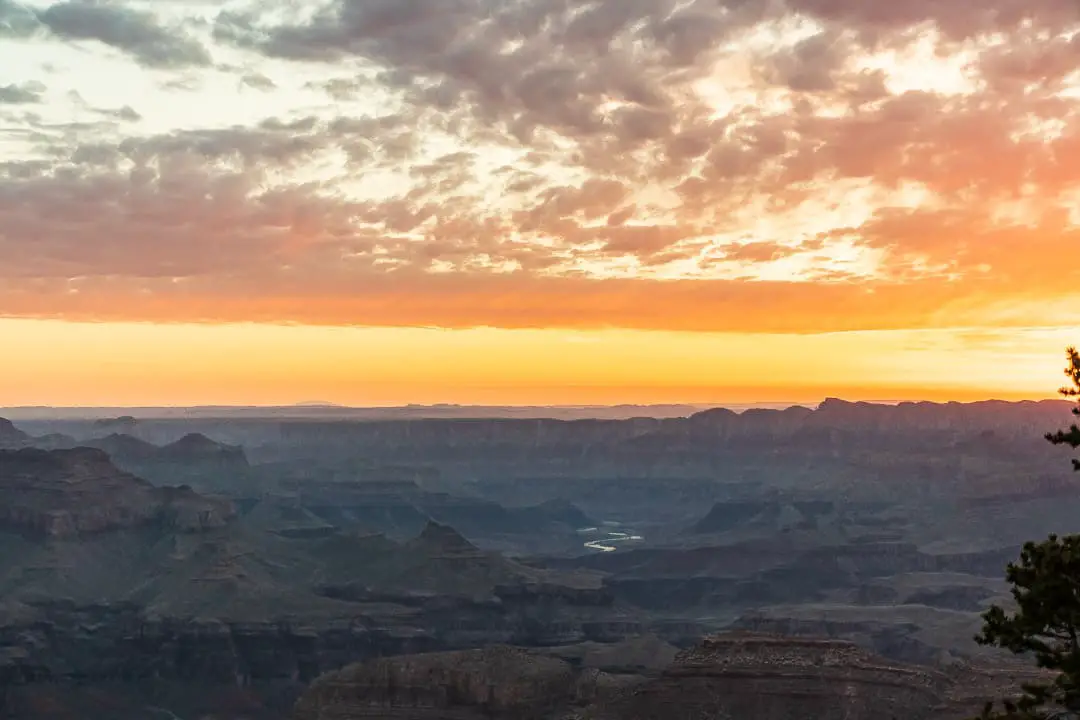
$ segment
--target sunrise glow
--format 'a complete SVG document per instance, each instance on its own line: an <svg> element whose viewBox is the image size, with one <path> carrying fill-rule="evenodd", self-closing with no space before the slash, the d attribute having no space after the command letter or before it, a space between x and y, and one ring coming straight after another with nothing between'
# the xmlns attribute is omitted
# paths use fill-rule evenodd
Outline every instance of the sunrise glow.
<svg viewBox="0 0 1080 720"><path fill-rule="evenodd" d="M363 406L415 403L537 404L810 401L829 395L878 400L1047 397L1060 382L1061 350L1080 339L1080 266L1074 264L1080 192L1080 56L1074 52L1080 9L1039 1L999 14L976 3L933 12L933 4L905 4L877 13L861 0L724 4L701 0L555 2L329 2L308 11L256 2L34 2L0 5L0 405L286 404L316 399Z"/></svg>

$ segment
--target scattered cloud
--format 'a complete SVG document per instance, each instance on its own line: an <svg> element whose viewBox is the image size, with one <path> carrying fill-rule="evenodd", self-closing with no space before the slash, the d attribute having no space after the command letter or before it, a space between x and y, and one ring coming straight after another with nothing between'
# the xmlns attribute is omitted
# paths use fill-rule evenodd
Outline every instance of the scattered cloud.
<svg viewBox="0 0 1080 720"><path fill-rule="evenodd" d="M38 27L38 22L33 12L27 7L12 0L0 0L0 38L20 38L33 34Z"/></svg>
<svg viewBox="0 0 1080 720"><path fill-rule="evenodd" d="M21 85L10 84L5 86L0 86L0 104L18 105L19 104L33 104L41 101L45 89L43 85L31 83Z"/></svg>
<svg viewBox="0 0 1080 720"><path fill-rule="evenodd" d="M153 14L119 3L96 0L70 0L51 5L36 14L38 21L58 37L70 40L94 40L128 54L146 67L168 69L210 65L211 55L202 44L191 37L181 28L164 26Z"/></svg>
<svg viewBox="0 0 1080 720"><path fill-rule="evenodd" d="M277 84L270 78L260 73L248 73L241 77L241 85L257 90L270 92L278 88Z"/></svg>
<svg viewBox="0 0 1080 720"><path fill-rule="evenodd" d="M98 40L145 70L170 71L153 85L179 105L175 122L133 96L92 104L105 122L58 128L44 114L19 120L28 134L21 156L0 165L0 306L7 314L219 321L233 319L383 325L632 327L801 332L991 324L1075 323L1080 315L1069 309L1080 274L1061 261L1077 241L1075 209L1080 180L1080 6L1060 0L870 4L857 0L722 0L335 0L317 9L232 5L223 10L96 0L70 0L30 12L0 0L0 31L37 44ZM226 119L216 83L263 105L266 114ZM50 106L39 96L21 84L0 88L0 103Z"/></svg>

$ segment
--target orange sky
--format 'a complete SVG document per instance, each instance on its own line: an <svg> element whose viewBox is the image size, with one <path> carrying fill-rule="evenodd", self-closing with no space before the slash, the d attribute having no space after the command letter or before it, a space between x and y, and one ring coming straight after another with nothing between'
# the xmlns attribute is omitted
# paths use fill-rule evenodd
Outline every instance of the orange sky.
<svg viewBox="0 0 1080 720"><path fill-rule="evenodd" d="M415 403L508 404L595 404L697 402L814 402L828 395L870 400L1015 398L1047 396L1060 382L1061 348L1068 331L889 331L796 335L646 331L457 330L240 325L165 325L0 320L0 334L20 340L0 357L0 393L6 405L130 405L287 404L316 400L358 405L393 405Z"/></svg>
<svg viewBox="0 0 1080 720"><path fill-rule="evenodd" d="M10 76L0 88L0 405L274 404L318 400L352 404L453 403L520 404L801 401L832 395L858 399L1048 397L1060 383L1063 348L1080 340L1080 265L1074 263L1080 195L1080 6L1068 0L896 3L879 12L864 0L800 0L730 5L709 0L563 2L544 0L329 4L294 17L248 0L219 4L121 1L83 6L37 0L0 11L0 64Z"/></svg>

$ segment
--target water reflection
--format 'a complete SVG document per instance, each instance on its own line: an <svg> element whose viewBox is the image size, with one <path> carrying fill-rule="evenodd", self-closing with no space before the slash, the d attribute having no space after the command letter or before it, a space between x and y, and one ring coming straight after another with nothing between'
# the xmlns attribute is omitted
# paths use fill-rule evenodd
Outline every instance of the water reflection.
<svg viewBox="0 0 1080 720"><path fill-rule="evenodd" d="M601 552L614 552L619 544L643 541L643 537L632 532L628 532L621 529L621 524L614 522L604 522L601 527L579 528L578 533L584 536L595 536L590 540L584 542L584 547Z"/></svg>

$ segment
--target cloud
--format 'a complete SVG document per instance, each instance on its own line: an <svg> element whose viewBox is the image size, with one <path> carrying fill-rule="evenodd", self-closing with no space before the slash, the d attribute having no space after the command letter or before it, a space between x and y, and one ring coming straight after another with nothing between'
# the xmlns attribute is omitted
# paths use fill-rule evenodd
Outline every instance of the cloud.
<svg viewBox="0 0 1080 720"><path fill-rule="evenodd" d="M5 104L13 105L26 104L34 104L41 101L44 90L44 86L37 83L28 83L21 85L10 84L6 86L0 86L0 105Z"/></svg>
<svg viewBox="0 0 1080 720"><path fill-rule="evenodd" d="M690 62L725 35L727 24L699 9L707 3L697 3L672 16L674 1L581 4L578 14L567 12L565 4L536 1L496 3L485 0L460 0L444 3L414 0L337 3L305 24L250 28L251 19L224 14L219 20L218 36L274 57L306 61L341 61L348 58L362 58L387 68L382 82L409 93L416 105L463 111L484 124L501 123L503 132L527 140L543 127L578 136L615 132L629 146L669 133L674 119L673 100L662 87L674 72L692 73ZM598 110L598 96L628 104L605 114ZM646 42L648 51L636 52L630 43Z"/></svg>
<svg viewBox="0 0 1080 720"><path fill-rule="evenodd" d="M152 14L119 4L89 0L71 0L51 5L37 15L39 21L58 37L70 40L95 40L126 53L148 68L169 69L209 65L212 59L206 48L179 28L162 26Z"/></svg>
<svg viewBox="0 0 1080 720"><path fill-rule="evenodd" d="M38 23L32 11L22 5L11 0L0 0L0 38L21 38L31 34L38 28Z"/></svg>
<svg viewBox="0 0 1080 720"><path fill-rule="evenodd" d="M1077 21L1080 15L1075 5L1061 0L992 0L974 5L957 0L914 0L909 3L873 6L854 0L788 0L788 7L795 12L803 13L829 25L852 30L866 41L889 41L898 33L932 24L951 41L961 41L981 35L1010 32L1024 25L1039 29L1059 29Z"/></svg>
<svg viewBox="0 0 1080 720"><path fill-rule="evenodd" d="M808 332L966 324L1071 323L1079 271L1062 262L1074 248L1080 140L1080 8L1060 0L870 4L857 0L788 0L771 4L733 0L337 0L310 12L220 12L209 28L172 17L170 26L123 3L65 2L39 14L55 35L103 41L148 67L189 67L197 92L213 85L208 50L241 56L228 82L260 90L244 98L293 113L228 123L206 107L202 124L125 138L87 127L43 135L26 158L0 168L0 304L9 314L166 320L253 320L384 325L625 327ZM173 32L173 27L201 28L212 38Z"/></svg>
<svg viewBox="0 0 1080 720"><path fill-rule="evenodd" d="M136 122L142 119L141 115L131 107L126 105L116 109L102 109L97 111L103 115L127 122Z"/></svg>
<svg viewBox="0 0 1080 720"><path fill-rule="evenodd" d="M599 328L612 327L792 332L977 325L1004 303L1022 311L1005 318L992 314L995 324L1061 321L1041 315L1035 292L1066 293L1080 280L1080 271L1061 266L1060 255L1078 240L1064 215L1047 215L1033 226L993 224L981 213L942 215L917 210L884 212L854 230L860 241L891 252L952 254L963 269L990 262L993 271L981 271L959 284L940 274L903 274L866 282L806 282L717 279L599 278L586 273L548 272L572 245L597 246L593 258L617 251L647 257L679 243L686 235L679 225L634 227L614 222L593 228L571 225L566 244L548 247L510 241L520 222L497 223L420 207L408 201L353 202L318 184L267 185L274 169L296 164L305 153L318 152L319 126L309 122L267 122L261 130L189 133L80 149L69 161L73 169L57 175L47 167L6 168L0 175L0 304L6 316L130 319L134 307L140 320L205 322L247 320L324 324ZM625 200L626 186L596 182L546 195L556 209L552 223L593 206L616 207ZM829 242L818 237L796 247L750 241L721 248L725 260L759 263L826 248ZM311 144L297 144L292 132L308 130ZM450 264L452 272L430 272L440 262Z"/></svg>
<svg viewBox="0 0 1080 720"><path fill-rule="evenodd" d="M308 87L318 88L322 90L334 100L342 101L355 99L365 84L356 78L346 77L334 78L323 81L309 83Z"/></svg>
<svg viewBox="0 0 1080 720"><path fill-rule="evenodd" d="M254 89L268 92L276 89L277 85L272 79L260 73L248 73L241 77L241 85Z"/></svg>

